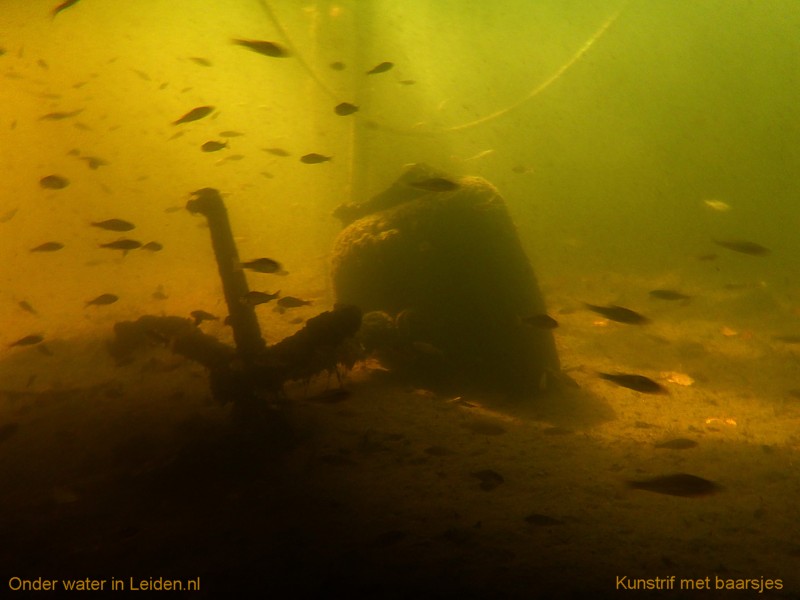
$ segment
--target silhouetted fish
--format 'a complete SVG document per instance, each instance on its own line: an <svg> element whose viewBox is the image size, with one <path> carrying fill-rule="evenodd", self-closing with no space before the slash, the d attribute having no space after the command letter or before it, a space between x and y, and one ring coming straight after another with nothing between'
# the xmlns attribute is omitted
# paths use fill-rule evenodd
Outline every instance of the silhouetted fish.
<svg viewBox="0 0 800 600"><path fill-rule="evenodd" d="M691 474L680 473L671 475L657 477L642 481L628 481L628 486L634 489L649 491L662 494L684 497L695 497L704 496L716 493L723 488L714 482L708 480Z"/></svg>
<svg viewBox="0 0 800 600"><path fill-rule="evenodd" d="M394 63L386 61L380 63L365 73L369 75L382 73L387 71L393 68Z"/></svg>
<svg viewBox="0 0 800 600"><path fill-rule="evenodd" d="M284 296L278 300L277 304L282 308L294 308L298 307L312 304L312 302L307 300L303 300L292 296Z"/></svg>
<svg viewBox="0 0 800 600"><path fill-rule="evenodd" d="M113 294L106 293L100 295L93 299L86 302L85 306L100 306L113 304L119 300L119 297Z"/></svg>
<svg viewBox="0 0 800 600"><path fill-rule="evenodd" d="M211 140L213 141L208 141L201 145L201 150L204 152L215 152L228 147L228 143L226 142L215 141Z"/></svg>
<svg viewBox="0 0 800 600"><path fill-rule="evenodd" d="M342 102L335 107L334 110L335 113L340 116L347 116L356 112L359 110L359 107L353 104L346 102Z"/></svg>
<svg viewBox="0 0 800 600"><path fill-rule="evenodd" d="M193 310L190 314L194 319L195 325L198 325L204 321L209 320L218 320L218 317L212 314L202 310Z"/></svg>
<svg viewBox="0 0 800 600"><path fill-rule="evenodd" d="M98 245L103 248L113 249L118 250L122 250L126 252L133 249L139 248L143 245L141 243L135 240L125 239L121 239L116 241L104 244Z"/></svg>
<svg viewBox="0 0 800 600"><path fill-rule="evenodd" d="M58 175L47 175L49 176L42 177L39 182L41 187L47 189L63 189L69 185L69 180L62 176Z"/></svg>
<svg viewBox="0 0 800 600"><path fill-rule="evenodd" d="M194 108L172 123L174 125L195 121L204 118L214 111L214 106L201 106Z"/></svg>
<svg viewBox="0 0 800 600"><path fill-rule="evenodd" d="M47 242L35 247L30 250L32 252L49 252L56 251L61 249L65 246L59 242Z"/></svg>
<svg viewBox="0 0 800 600"><path fill-rule="evenodd" d="M668 393L666 389L656 382L642 375L621 373L613 374L599 372L598 374L601 378L626 388L643 393L656 394L664 394Z"/></svg>
<svg viewBox="0 0 800 600"><path fill-rule="evenodd" d="M92 226L107 230L120 232L129 231L135 228L134 224L124 220L115 218L97 222L91 222L91 227Z"/></svg>
<svg viewBox="0 0 800 600"><path fill-rule="evenodd" d="M628 324L643 324L649 322L649 319L634 311L618 305L600 306L584 303L587 308L611 320Z"/></svg>
<svg viewBox="0 0 800 600"><path fill-rule="evenodd" d="M674 290L664 289L656 289L650 291L649 295L653 298L672 301L675 300L687 300L692 297Z"/></svg>
<svg viewBox="0 0 800 600"><path fill-rule="evenodd" d="M65 0L57 5L51 12L53 18L58 14L64 10L71 7L79 2L79 0Z"/></svg>
<svg viewBox="0 0 800 600"><path fill-rule="evenodd" d="M262 273L275 273L280 274L283 270L281 264L274 260L269 258L260 258L241 263L241 267L247 269Z"/></svg>
<svg viewBox="0 0 800 600"><path fill-rule="evenodd" d="M316 153L310 153L301 157L300 161L306 164L317 164L329 161L331 161L332 157L323 155Z"/></svg>
<svg viewBox="0 0 800 600"><path fill-rule="evenodd" d="M769 249L757 243L749 241L731 239L733 240L712 240L713 243L730 250L745 254L756 256L762 256L770 253Z"/></svg>
<svg viewBox="0 0 800 600"><path fill-rule="evenodd" d="M259 40L237 39L230 40L235 44L246 48L263 55L273 57L288 57L290 54L287 49L274 42Z"/></svg>
<svg viewBox="0 0 800 600"><path fill-rule="evenodd" d="M33 345L41 343L44 339L42 335L36 334L32 334L23 337L14 342L8 345L11 347L16 347Z"/></svg>

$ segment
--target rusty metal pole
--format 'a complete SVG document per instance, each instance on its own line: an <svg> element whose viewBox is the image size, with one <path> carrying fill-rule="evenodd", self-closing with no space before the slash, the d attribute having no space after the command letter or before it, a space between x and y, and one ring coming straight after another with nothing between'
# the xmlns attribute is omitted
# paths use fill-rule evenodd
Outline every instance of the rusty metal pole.
<svg viewBox="0 0 800 600"><path fill-rule="evenodd" d="M191 213L202 214L208 221L214 251L229 313L230 321L238 354L244 364L245 369L252 369L257 358L265 349L265 343L262 337L254 307L249 303L243 301L249 290L245 276L240 264L238 253L230 226L226 208L218 190L211 188L203 188L193 192L193 198L185 206Z"/></svg>

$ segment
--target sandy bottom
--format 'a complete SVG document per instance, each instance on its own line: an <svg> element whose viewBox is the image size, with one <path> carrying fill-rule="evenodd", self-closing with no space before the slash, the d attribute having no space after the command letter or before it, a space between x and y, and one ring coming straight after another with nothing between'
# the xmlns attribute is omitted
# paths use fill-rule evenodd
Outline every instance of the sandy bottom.
<svg viewBox="0 0 800 600"><path fill-rule="evenodd" d="M5 590L12 578L99 579L121 581L128 589L149 578L201 582L191 597L221 597L243 592L311 597L421 598L425 597L524 598L648 596L647 592L625 591L638 578L696 579L751 586L779 578L783 590L748 591L748 597L800 597L800 478L798 472L800 401L796 347L744 330L729 330L684 306L680 325L635 327L605 322L568 306L557 314L561 326L556 333L564 369L581 386L547 398L512 405L483 397L436 393L396 380L373 360L360 365L349 375L347 397L325 394L325 381L290 389L289 431L252 432L232 423L228 409L212 402L203 368L159 350L124 367L114 367L101 341L65 342L48 357L31 348L13 350L2 364L4 389L0 398L0 562ZM627 488L625 481L681 472L702 476L723 486L719 493L701 498L682 498ZM669 395L645 395L602 381L595 371L641 372L668 387ZM695 439L697 447L675 450L654 447L676 437Z"/></svg>

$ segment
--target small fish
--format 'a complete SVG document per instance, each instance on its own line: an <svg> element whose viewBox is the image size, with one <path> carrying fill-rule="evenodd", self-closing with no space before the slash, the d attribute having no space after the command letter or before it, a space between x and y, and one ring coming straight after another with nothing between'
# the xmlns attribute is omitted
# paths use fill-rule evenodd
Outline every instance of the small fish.
<svg viewBox="0 0 800 600"><path fill-rule="evenodd" d="M260 258L242 263L240 267L262 273L276 273L280 274L283 270L281 264L274 260L269 258Z"/></svg>
<svg viewBox="0 0 800 600"><path fill-rule="evenodd" d="M346 67L346 66L343 62L339 61L335 61L331 63L330 62L329 66L332 70L339 71L343 71Z"/></svg>
<svg viewBox="0 0 800 600"><path fill-rule="evenodd" d="M353 104L346 102L342 102L335 107L334 110L335 113L340 116L347 116L352 114L358 111L359 107Z"/></svg>
<svg viewBox="0 0 800 600"><path fill-rule="evenodd" d="M664 300L674 301L679 300L687 300L692 297L674 290L664 289L656 289L650 291L649 294L652 298Z"/></svg>
<svg viewBox="0 0 800 600"><path fill-rule="evenodd" d="M446 192L453 191L460 188L459 184L445 178L436 177L422 180L409 183L410 186L421 190L435 192Z"/></svg>
<svg viewBox="0 0 800 600"><path fill-rule="evenodd" d="M203 118L209 115L215 110L215 106L202 106L194 108L172 123L174 125L195 121Z"/></svg>
<svg viewBox="0 0 800 600"><path fill-rule="evenodd" d="M546 526L559 525L564 523L564 521L547 515L537 513L533 513L525 517L525 521L532 525L539 526Z"/></svg>
<svg viewBox="0 0 800 600"><path fill-rule="evenodd" d="M164 300L168 299L168 295L165 292L162 285L158 285L155 291L151 295L152 298L156 300Z"/></svg>
<svg viewBox="0 0 800 600"><path fill-rule="evenodd" d="M76 110L67 112L59 111L51 112L44 115L39 118L40 121L49 121L62 120L76 116L81 113L82 113L84 109L78 109Z"/></svg>
<svg viewBox="0 0 800 600"><path fill-rule="evenodd" d="M754 256L763 256L770 253L769 249L757 243L751 241L731 239L732 240L712 240L712 242L720 246L733 251Z"/></svg>
<svg viewBox="0 0 800 600"><path fill-rule="evenodd" d="M114 218L98 222L91 222L90 225L96 227L107 230L121 232L133 230L136 226L134 224L121 219Z"/></svg>
<svg viewBox="0 0 800 600"><path fill-rule="evenodd" d="M49 175L44 177L39 180L40 186L45 189L52 189L56 190L66 188L69 184L69 180L62 176L58 175Z"/></svg>
<svg viewBox="0 0 800 600"><path fill-rule="evenodd" d="M35 247L30 250L32 252L51 252L56 251L61 249L65 246L58 242L47 242Z"/></svg>
<svg viewBox="0 0 800 600"><path fill-rule="evenodd" d="M83 156L79 159L86 162L88 167L93 170L95 170L102 166L108 166L110 163L101 158L97 157L89 156Z"/></svg>
<svg viewBox="0 0 800 600"><path fill-rule="evenodd" d="M57 15L64 10L71 7L79 2L79 0L65 0L52 9L51 14L53 18Z"/></svg>
<svg viewBox="0 0 800 600"><path fill-rule="evenodd" d="M289 152L281 148L274 147L272 148L263 148L264 151L272 154L276 156L285 157L290 156Z"/></svg>
<svg viewBox="0 0 800 600"><path fill-rule="evenodd" d="M211 67L213 65L212 64L209 60L202 57L189 57L189 59L196 63L196 64L207 67Z"/></svg>
<svg viewBox="0 0 800 600"><path fill-rule="evenodd" d="M382 62L365 73L368 75L377 74L385 72L393 68L395 63L389 62Z"/></svg>
<svg viewBox="0 0 800 600"><path fill-rule="evenodd" d="M193 310L190 314L194 319L194 324L198 325L204 321L211 320L218 320L218 317L212 314L202 310Z"/></svg>
<svg viewBox="0 0 800 600"><path fill-rule="evenodd" d="M4 442L10 438L18 431L19 427L18 423L8 423L0 426L0 443Z"/></svg>
<svg viewBox="0 0 800 600"><path fill-rule="evenodd" d="M9 347L17 347L35 345L41 343L44 339L43 335L36 334L32 334L23 337L16 341L10 344L9 343Z"/></svg>
<svg viewBox="0 0 800 600"><path fill-rule="evenodd" d="M772 336L772 339L778 341L789 344L800 344L800 335L796 334L788 334L786 335L776 335Z"/></svg>
<svg viewBox="0 0 800 600"><path fill-rule="evenodd" d="M274 42L259 40L237 39L231 39L232 43L242 46L257 53L267 56L280 58L281 57L288 57L290 54L287 49Z"/></svg>
<svg viewBox="0 0 800 600"><path fill-rule="evenodd" d="M327 156L316 153L310 153L301 157L300 161L306 164L316 164L325 162L333 160L331 156Z"/></svg>
<svg viewBox="0 0 800 600"><path fill-rule="evenodd" d="M93 299L86 302L85 306L100 306L113 304L119 300L119 297L113 294L109 293L105 293L100 295Z"/></svg>
<svg viewBox="0 0 800 600"><path fill-rule="evenodd" d="M215 152L228 147L228 142L208 141L201 145L201 150L204 152Z"/></svg>
<svg viewBox="0 0 800 600"><path fill-rule="evenodd" d="M499 473L491 469L483 470L471 473L471 475L480 481L480 488L485 491L491 491L505 482L504 477Z"/></svg>
<svg viewBox="0 0 800 600"><path fill-rule="evenodd" d="M417 82L414 80L408 79L406 80L400 80L398 83L402 85L413 85Z"/></svg>
<svg viewBox="0 0 800 600"><path fill-rule="evenodd" d="M153 252L159 251L163 249L163 245L160 243L155 241L151 241L141 246L141 250L147 250Z"/></svg>
<svg viewBox="0 0 800 600"><path fill-rule="evenodd" d="M1 215L0 216L0 223L5 223L9 221L14 218L18 211L18 208L14 208L8 210Z"/></svg>
<svg viewBox="0 0 800 600"><path fill-rule="evenodd" d="M312 301L304 300L291 296L284 296L277 301L277 305L281 308L295 308L307 305L311 305Z"/></svg>
<svg viewBox="0 0 800 600"><path fill-rule="evenodd" d="M615 384L641 393L656 394L668 394L668 390L656 382L644 376L636 374L619 373L613 374L598 372L599 377Z"/></svg>
<svg viewBox="0 0 800 600"><path fill-rule="evenodd" d="M640 481L628 481L627 483L630 488L648 491L663 494L684 497L699 497L713 494L723 489L719 485L712 481L690 474L681 473L671 475L656 477L651 479Z"/></svg>
<svg viewBox="0 0 800 600"><path fill-rule="evenodd" d="M584 303L587 308L611 320L628 324L644 324L649 322L649 319L634 311L626 308L615 305L604 306L600 306Z"/></svg>
<svg viewBox="0 0 800 600"><path fill-rule="evenodd" d="M547 314L541 313L543 314L537 314L522 318L521 322L526 325L540 329L553 329L558 327L558 322Z"/></svg>
<svg viewBox="0 0 800 600"><path fill-rule="evenodd" d="M126 252L133 249L139 248L143 245L141 243L135 240L127 239L121 239L116 241L104 244L100 244L99 247L117 250L122 250Z"/></svg>
<svg viewBox="0 0 800 600"><path fill-rule="evenodd" d="M711 199L707 199L702 201L707 207L718 212L726 212L730 210L731 206L724 202L719 200Z"/></svg>
<svg viewBox="0 0 800 600"><path fill-rule="evenodd" d="M686 438L676 438L655 444L654 448L663 449L674 449L676 450L693 448L699 445L696 441Z"/></svg>
<svg viewBox="0 0 800 600"><path fill-rule="evenodd" d="M241 298L242 302L254 306L267 303L279 296L280 290L273 294L257 291L250 291Z"/></svg>
<svg viewBox="0 0 800 600"><path fill-rule="evenodd" d="M24 300L18 302L18 306L23 310L33 315L38 315L38 312L34 309L30 303Z"/></svg>
<svg viewBox="0 0 800 600"><path fill-rule="evenodd" d="M238 131L232 130L226 130L219 133L220 137L240 137L244 135L244 133Z"/></svg>

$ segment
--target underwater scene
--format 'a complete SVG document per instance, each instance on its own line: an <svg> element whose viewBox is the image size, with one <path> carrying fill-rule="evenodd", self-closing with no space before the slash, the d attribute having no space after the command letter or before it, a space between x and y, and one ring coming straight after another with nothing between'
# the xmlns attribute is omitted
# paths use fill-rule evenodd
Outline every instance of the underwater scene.
<svg viewBox="0 0 800 600"><path fill-rule="evenodd" d="M136 0L0 0L0 463L0 590L9 597L77 592L177 592L180 597L557 598L744 596L800 599L800 103L800 7L795 0L435 0Z"/></svg>

